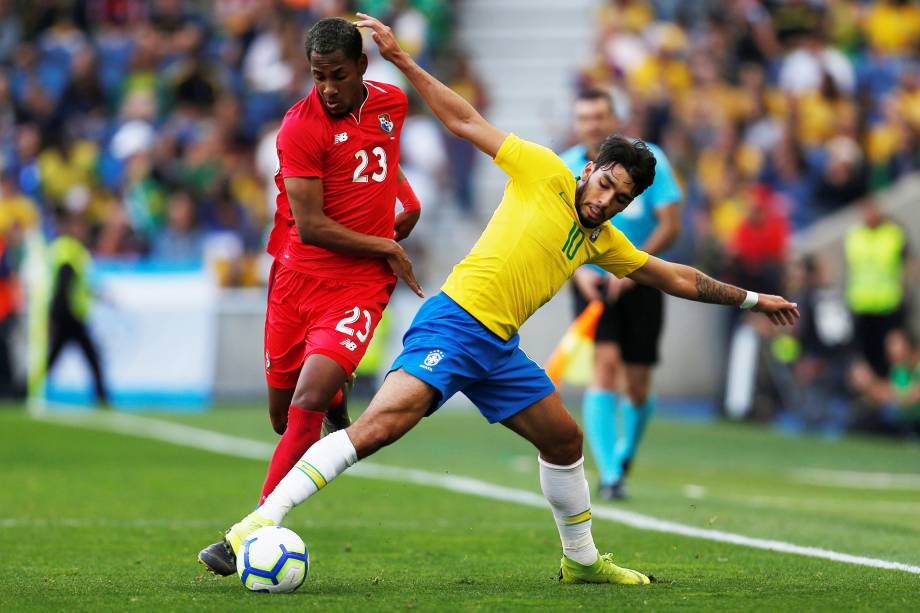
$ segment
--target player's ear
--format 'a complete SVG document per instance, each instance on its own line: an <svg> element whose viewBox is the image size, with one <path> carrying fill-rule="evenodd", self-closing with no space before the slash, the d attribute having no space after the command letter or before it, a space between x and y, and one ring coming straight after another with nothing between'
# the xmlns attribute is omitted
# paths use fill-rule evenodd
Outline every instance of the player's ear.
<svg viewBox="0 0 920 613"><path fill-rule="evenodd" d="M585 183L592 172L594 168L594 161L588 161L583 169L581 176L581 181Z"/></svg>
<svg viewBox="0 0 920 613"><path fill-rule="evenodd" d="M366 54L362 53L358 61L358 68L359 74L363 77L367 69L368 65L368 59Z"/></svg>

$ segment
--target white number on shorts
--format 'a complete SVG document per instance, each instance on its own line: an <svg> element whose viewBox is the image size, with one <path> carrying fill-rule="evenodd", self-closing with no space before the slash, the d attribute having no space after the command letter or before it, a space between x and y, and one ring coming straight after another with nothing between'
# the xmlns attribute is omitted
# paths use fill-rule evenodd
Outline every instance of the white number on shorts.
<svg viewBox="0 0 920 613"><path fill-rule="evenodd" d="M368 176L363 174L367 167L369 162L369 157L367 152L363 149L356 152L354 157L360 161L353 174L353 182L365 183L369 181ZM384 149L378 146L371 151L377 158L380 169L371 174L370 178L377 182L383 182L387 175L386 153Z"/></svg>
<svg viewBox="0 0 920 613"><path fill-rule="evenodd" d="M367 339L369 335L371 323L371 317L370 313L366 309L363 312L365 319L365 328L363 332L359 331L355 335L361 343L366 343Z"/></svg>
<svg viewBox="0 0 920 613"><path fill-rule="evenodd" d="M370 328L372 321L370 313L366 310L362 310L365 319L365 327L364 331L357 331L348 324L353 324L359 320L362 312L360 308L356 306L350 312L350 314L338 322L335 329L350 336L356 336L358 340L365 344L367 340L370 332Z"/></svg>

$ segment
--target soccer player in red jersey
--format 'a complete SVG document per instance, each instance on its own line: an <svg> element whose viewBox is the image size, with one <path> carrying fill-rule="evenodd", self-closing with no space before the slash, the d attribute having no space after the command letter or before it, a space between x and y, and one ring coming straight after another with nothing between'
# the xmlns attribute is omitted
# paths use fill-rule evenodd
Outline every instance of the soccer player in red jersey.
<svg viewBox="0 0 920 613"><path fill-rule="evenodd" d="M419 202L399 169L400 134L407 111L407 95L394 85L362 80L367 64L358 27L342 19L319 20L308 32L305 49L316 87L286 113L276 140L279 164L275 180L280 192L267 251L275 258L270 275L265 330L265 369L269 392L269 410L273 428L282 435L271 461L261 495L263 500L319 436L327 413L326 430L335 430L349 425L342 392L364 354L398 278L403 279L419 296L423 296L408 257L397 241L407 236L419 217ZM395 216L395 200L400 199L404 211ZM219 574L233 574L236 568L225 568Z"/></svg>

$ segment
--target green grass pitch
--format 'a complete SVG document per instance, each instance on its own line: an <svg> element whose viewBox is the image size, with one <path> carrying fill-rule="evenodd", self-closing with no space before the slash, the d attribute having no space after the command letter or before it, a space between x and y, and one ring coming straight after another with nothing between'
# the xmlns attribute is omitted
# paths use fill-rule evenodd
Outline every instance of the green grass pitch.
<svg viewBox="0 0 920 613"><path fill-rule="evenodd" d="M236 577L221 579L207 575L195 561L196 552L255 505L266 463L97 429L34 420L19 408L0 409L0 493L0 557L4 574L0 611L233 610L609 610L915 610L920 600L920 576L629 528L608 520L594 519L595 540L603 551L612 551L621 563L655 575L659 582L647 587L563 586L554 581L561 551L550 511L417 485L344 476L290 515L286 525L303 536L311 556L310 576L302 588L291 596L246 593ZM920 475L920 445L861 439L838 442L783 438L762 429L728 424L697 424L654 420L630 483L631 500L616 507L686 524L920 566L920 489L915 485L886 489L816 485L800 478L802 468ZM488 425L472 410L444 410L372 459L373 463L469 477L538 493L539 489L535 452L502 427ZM223 408L199 415L154 417L273 443L264 407Z"/></svg>

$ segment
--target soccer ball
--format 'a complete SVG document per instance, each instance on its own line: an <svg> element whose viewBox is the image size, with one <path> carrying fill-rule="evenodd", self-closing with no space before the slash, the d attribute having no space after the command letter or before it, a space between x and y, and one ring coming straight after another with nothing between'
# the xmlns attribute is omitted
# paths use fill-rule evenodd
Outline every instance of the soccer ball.
<svg viewBox="0 0 920 613"><path fill-rule="evenodd" d="M261 592L282 593L293 592L303 584L308 572L308 552L302 539L295 532L280 526L269 526L257 529L244 541L237 557L237 571L244 586L251 591Z"/></svg>

